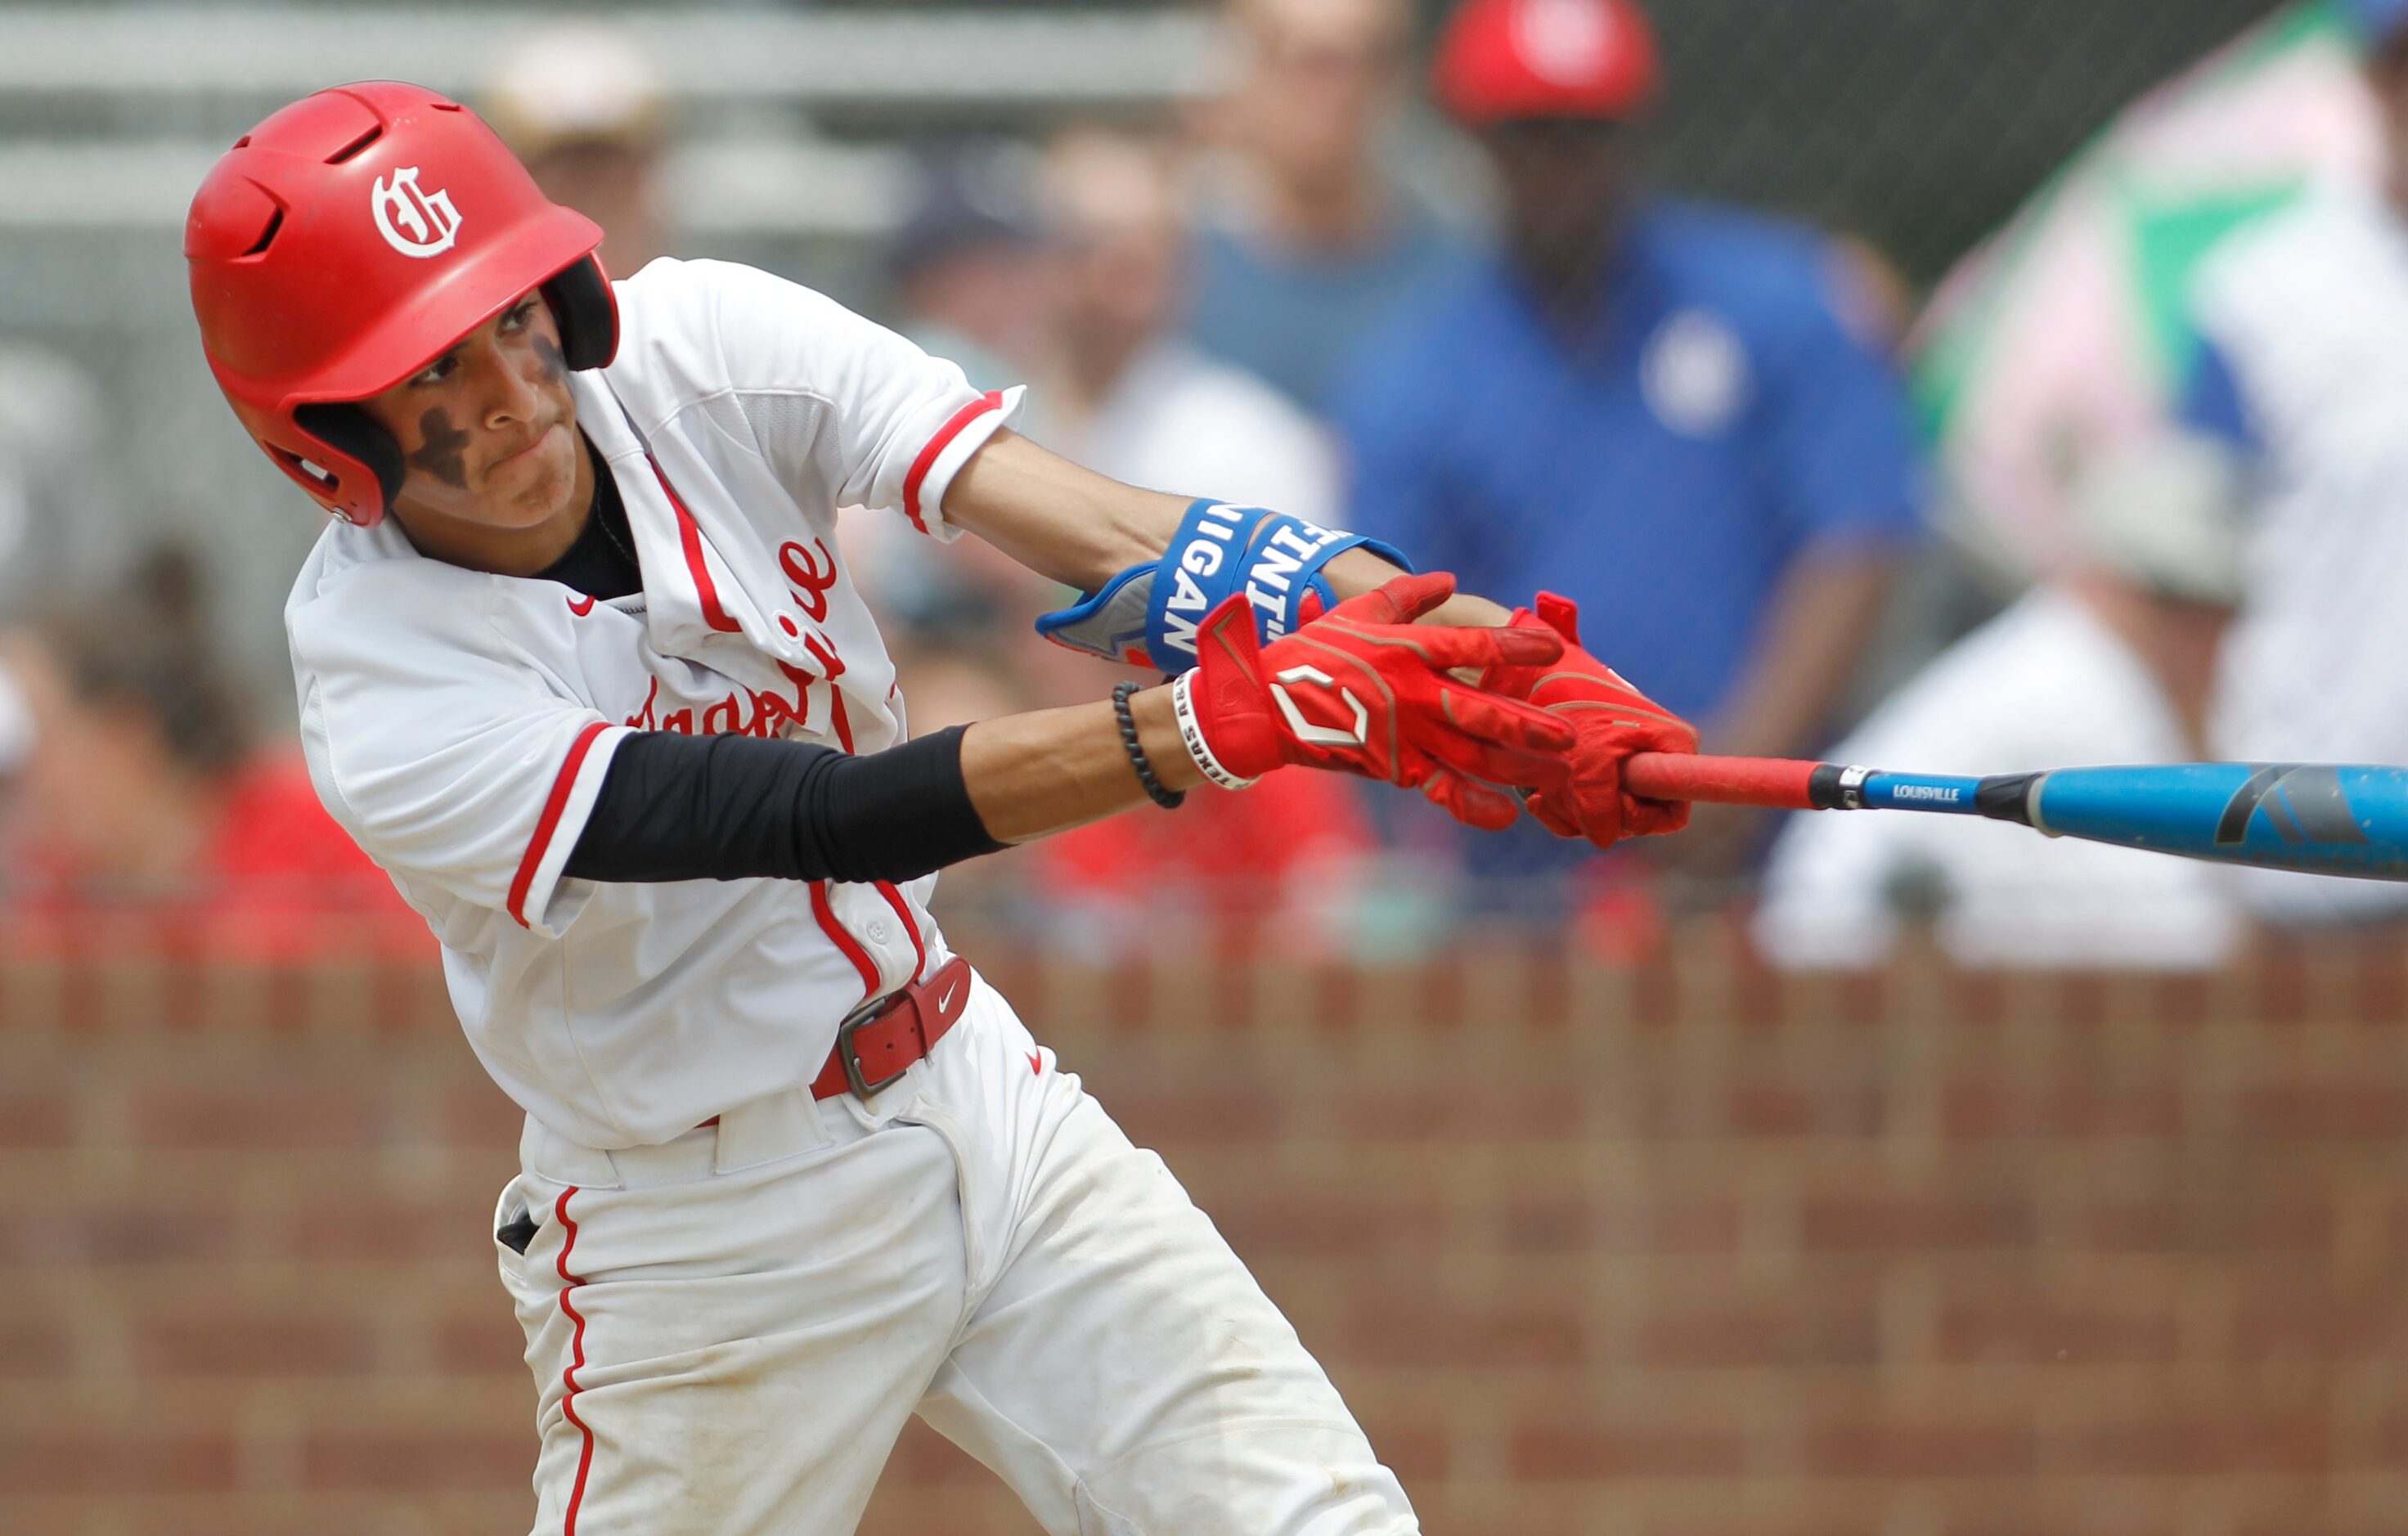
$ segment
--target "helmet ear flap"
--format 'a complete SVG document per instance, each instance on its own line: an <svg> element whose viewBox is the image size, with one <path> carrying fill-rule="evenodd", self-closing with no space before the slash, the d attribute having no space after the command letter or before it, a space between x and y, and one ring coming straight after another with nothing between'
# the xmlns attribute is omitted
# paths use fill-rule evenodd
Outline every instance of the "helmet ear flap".
<svg viewBox="0 0 2408 1536"><path fill-rule="evenodd" d="M351 404L322 403L298 406L294 412L295 422L303 430L333 449L360 462L376 477L380 495L380 512L390 509L401 491L408 467L399 443L361 408Z"/></svg>
<svg viewBox="0 0 2408 1536"><path fill-rule="evenodd" d="M615 295L597 259L588 255L543 284L540 290L561 332L563 357L570 370L583 370L606 366L615 355L618 338L618 321Z"/></svg>

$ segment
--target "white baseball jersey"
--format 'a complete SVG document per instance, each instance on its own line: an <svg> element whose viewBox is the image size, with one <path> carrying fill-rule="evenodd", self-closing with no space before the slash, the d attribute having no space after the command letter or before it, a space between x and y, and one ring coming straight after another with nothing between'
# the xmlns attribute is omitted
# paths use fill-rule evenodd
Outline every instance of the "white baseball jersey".
<svg viewBox="0 0 2408 1536"><path fill-rule="evenodd" d="M2332 190L2316 195L2229 240L2201 266L2191 299L2194 323L2229 372L2260 482L2240 619L2228 644L2213 732L2218 754L2259 761L2408 763L2408 605L2400 600L2408 567L2408 221L2376 192ZM2255 907L2278 920L2313 920L2396 911L2403 897L2399 886L2256 871L2243 883Z"/></svg>
<svg viewBox="0 0 2408 1536"><path fill-rule="evenodd" d="M980 395L956 368L813 292L738 265L660 260L619 286L621 344L611 366L569 377L580 421L624 498L644 581L640 595L595 601L556 582L479 573L419 555L395 522L328 527L299 575L286 610L307 757L322 799L437 932L452 996L474 1048L497 1083L538 1119L578 1142L607 1149L664 1142L738 1103L810 1083L828 1056L838 1022L855 1003L930 972L947 955L924 906L934 877L901 886L753 880L599 884L562 877L617 745L635 731L746 732L872 753L905 739L904 711L879 632L847 574L835 532L839 506L892 509L940 541L957 536L940 514L951 478L1019 408L1019 392Z"/></svg>
<svg viewBox="0 0 2408 1536"><path fill-rule="evenodd" d="M2209 969L2229 957L2243 936L2229 869L2106 844L2040 837L2026 828L1972 818L1882 812L1795 815L1773 848L1753 933L1776 966L1801 969L1875 966L1892 950L1900 923L1894 897L1902 881L1928 883L1944 902L1936 931L1944 949L1963 964L2024 968ZM2195 756L2165 692L2127 645L2071 593L2045 583L1956 645L1885 702L1831 754L1836 761L1975 774L2092 764L2172 762Z"/></svg>

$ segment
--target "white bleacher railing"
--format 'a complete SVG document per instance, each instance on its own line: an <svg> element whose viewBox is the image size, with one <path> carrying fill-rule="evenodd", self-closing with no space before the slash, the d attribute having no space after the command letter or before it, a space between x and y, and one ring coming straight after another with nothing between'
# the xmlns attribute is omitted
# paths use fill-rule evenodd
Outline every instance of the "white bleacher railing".
<svg viewBox="0 0 2408 1536"><path fill-rule="evenodd" d="M1202 12L1187 7L1065 13L999 5L940 10L810 10L705 7L610 9L607 15L643 46L675 95L694 100L806 103L1067 103L1168 98L1200 89L1211 53L1211 23ZM521 7L78 6L0 7L0 93L99 96L286 98L331 81L365 78L406 78L445 92L472 93L501 48L515 44L558 14Z"/></svg>
<svg viewBox="0 0 2408 1536"><path fill-rule="evenodd" d="M903 153L887 143L845 143L811 136L808 110L834 107L1017 114L1176 101L1208 87L1216 34L1207 14L1190 7L1071 13L999 6L971 9L875 11L658 7L608 11L652 58L688 122L664 181L674 223L693 233L857 238L889 228L907 188ZM13 131L0 131L0 231L160 228L179 224L192 190L233 132L286 99L345 79L402 78L472 99L501 49L534 45L552 14L520 7L142 6L0 6L0 104Z"/></svg>

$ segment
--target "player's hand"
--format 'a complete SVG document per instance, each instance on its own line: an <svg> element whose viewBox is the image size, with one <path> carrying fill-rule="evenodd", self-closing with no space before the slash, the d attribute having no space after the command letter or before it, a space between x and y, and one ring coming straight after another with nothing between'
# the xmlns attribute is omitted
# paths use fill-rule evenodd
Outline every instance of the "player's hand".
<svg viewBox="0 0 2408 1536"><path fill-rule="evenodd" d="M1645 697L1611 668L1579 647L1576 606L1570 599L1541 592L1533 610L1516 610L1513 629L1557 636L1566 647L1558 663L1496 667L1483 676L1484 686L1544 710L1567 723L1577 734L1566 782L1541 788L1527 801L1535 818L1561 838L1584 838L1602 849L1623 838L1677 832L1689 823L1689 804L1641 799L1622 788L1621 765L1639 752L1695 754L1698 743L1697 728Z"/></svg>
<svg viewBox="0 0 2408 1536"><path fill-rule="evenodd" d="M1490 693L1448 675L1453 669L1541 668L1561 659L1564 642L1550 629L1429 627L1412 622L1453 596L1453 577L1436 573L1398 578L1265 647L1242 594L1220 604L1199 626L1198 668L1182 682L1182 729L1199 764L1246 781L1288 763L1347 771L1425 791L1454 813L1476 825L1511 825L1513 799L1481 783L1541 788L1564 786L1575 728L1541 709Z"/></svg>

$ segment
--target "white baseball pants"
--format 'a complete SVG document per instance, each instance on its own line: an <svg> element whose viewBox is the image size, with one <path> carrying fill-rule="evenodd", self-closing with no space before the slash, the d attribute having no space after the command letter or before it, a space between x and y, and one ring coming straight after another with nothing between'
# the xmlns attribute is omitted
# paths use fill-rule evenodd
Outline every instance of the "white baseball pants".
<svg viewBox="0 0 2408 1536"><path fill-rule="evenodd" d="M523 1254L496 1243L539 1391L537 1536L840 1536L854 1529L906 1417L915 1412L1003 1478L1053 1536L1348 1536L1419 1529L1403 1493L1297 1336L1155 1155L1134 1147L1073 1076L1059 1071L998 995L980 980L966 1016L925 1060L870 1101L778 1095L665 1146L608 1153L566 1143L531 1122L501 1219L523 1206L538 1225Z"/></svg>

